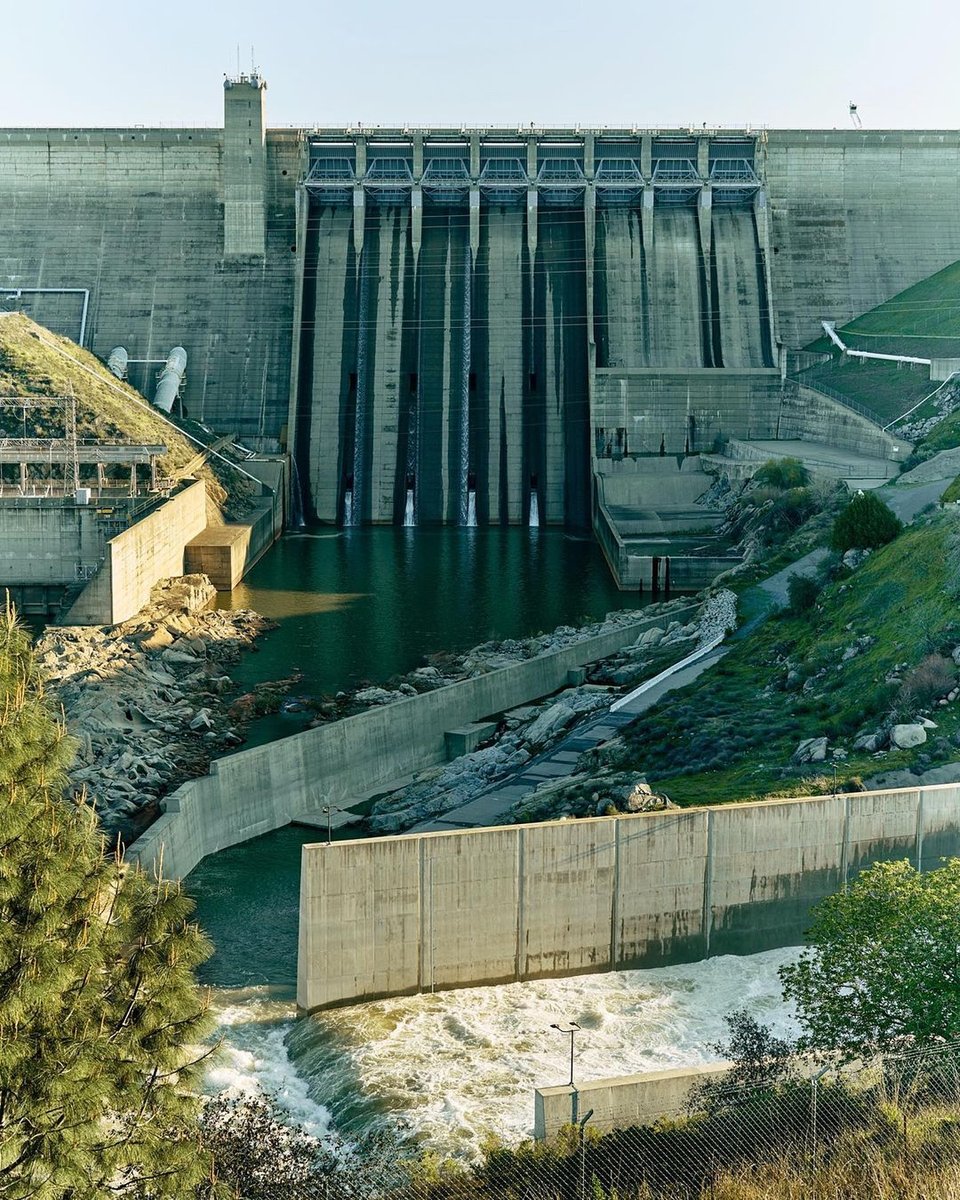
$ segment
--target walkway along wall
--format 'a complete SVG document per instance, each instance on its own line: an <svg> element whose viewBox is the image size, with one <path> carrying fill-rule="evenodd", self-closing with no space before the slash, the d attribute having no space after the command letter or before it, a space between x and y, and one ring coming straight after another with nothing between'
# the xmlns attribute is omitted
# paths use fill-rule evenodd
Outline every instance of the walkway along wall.
<svg viewBox="0 0 960 1200"><path fill-rule="evenodd" d="M130 848L130 854L151 871L161 867L167 878L184 877L208 854L281 827L318 803L354 801L417 769L446 760L445 732L548 694L565 684L568 669L597 660L635 641L645 629L693 619L697 605L641 619L536 658L369 711L362 714L214 761L209 775L187 783L162 801L164 813Z"/></svg>
<svg viewBox="0 0 960 1200"><path fill-rule="evenodd" d="M875 860L907 857L920 866L935 866L941 857L960 852L960 785L938 786L487 829L303 846L297 1005L309 1010L422 991L654 966L728 953L750 953L799 941L811 906Z"/></svg>

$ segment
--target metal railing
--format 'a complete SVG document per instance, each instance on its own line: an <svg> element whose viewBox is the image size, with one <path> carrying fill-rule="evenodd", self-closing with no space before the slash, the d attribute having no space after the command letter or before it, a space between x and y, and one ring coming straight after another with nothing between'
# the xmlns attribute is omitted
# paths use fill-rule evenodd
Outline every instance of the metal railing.
<svg viewBox="0 0 960 1200"><path fill-rule="evenodd" d="M872 409L853 400L849 396L818 381L814 382L798 377L792 380L787 380L788 384L792 383L798 387L803 387L818 393L830 399L879 426L883 426L883 418Z"/></svg>

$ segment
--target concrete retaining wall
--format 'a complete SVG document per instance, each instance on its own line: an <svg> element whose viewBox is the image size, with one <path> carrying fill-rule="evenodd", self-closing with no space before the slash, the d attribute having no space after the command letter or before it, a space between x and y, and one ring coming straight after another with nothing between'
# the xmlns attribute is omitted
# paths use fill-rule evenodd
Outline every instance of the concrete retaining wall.
<svg viewBox="0 0 960 1200"><path fill-rule="evenodd" d="M307 1010L426 990L663 965L718 954L747 954L800 940L811 906L875 860L906 857L924 867L960 850L960 784L800 799L491 829L305 846L303 852L297 1004Z"/></svg>
<svg viewBox="0 0 960 1200"><path fill-rule="evenodd" d="M878 428L872 421L813 389L801 385L785 387L777 437L785 440L798 439L831 444L858 454L902 462L909 454L912 447L902 439L896 438Z"/></svg>
<svg viewBox="0 0 960 1200"><path fill-rule="evenodd" d="M590 1128L603 1132L649 1123L664 1115L682 1112L693 1088L704 1081L724 1076L731 1069L732 1063L723 1061L706 1065L637 1074L553 1087L536 1088L534 1099L534 1137L539 1140L554 1138L564 1126L578 1121L591 1109Z"/></svg>
<svg viewBox="0 0 960 1200"><path fill-rule="evenodd" d="M553 692L565 684L567 670L604 657L633 642L644 629L693 618L695 606L662 616L648 617L525 662L365 712L360 715L213 761L209 775L185 784L163 802L164 814L131 846L131 854L152 870L162 862L166 877L186 876L206 855L288 824L295 816L321 803L354 801L412 771L446 760L445 732Z"/></svg>
<svg viewBox="0 0 960 1200"><path fill-rule="evenodd" d="M206 527L206 490L203 481L193 481L108 543L104 560L97 575L76 600L65 619L64 624L96 625L115 624L128 619L148 603L152 586L161 579L184 574L184 547Z"/></svg>
<svg viewBox="0 0 960 1200"><path fill-rule="evenodd" d="M0 585L23 586L57 584L72 584L78 579L78 568L95 569L103 553L103 533L98 521L95 507L64 502L61 498L21 498L0 502Z"/></svg>

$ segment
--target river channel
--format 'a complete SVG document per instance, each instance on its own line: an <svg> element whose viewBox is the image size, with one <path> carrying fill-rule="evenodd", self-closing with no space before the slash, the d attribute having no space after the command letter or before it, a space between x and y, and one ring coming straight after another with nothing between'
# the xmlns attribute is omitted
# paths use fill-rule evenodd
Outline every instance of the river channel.
<svg viewBox="0 0 960 1200"><path fill-rule="evenodd" d="M217 950L200 975L213 988L225 1046L209 1086L273 1091L294 1117L316 1133L332 1127L348 1134L398 1116L429 1143L449 1153L476 1154L486 1128L512 1140L531 1133L533 1087L561 1075L564 1050L548 1029L552 1021L576 1018L589 1033L583 1042L583 1070L593 1076L704 1060L722 1029L723 1003L749 998L779 1021L788 1020L779 1003L775 974L784 952L654 971L547 981L379 1002L297 1022L293 1021L300 845L323 837L319 831L290 827L209 857L189 876L186 886L197 902L197 916ZM609 610L641 604L636 594L618 592L594 539L570 537L560 531L516 529L360 529L286 535L223 605L254 608L278 623L233 673L244 688L299 671L297 691L316 696L388 679L417 667L430 653L463 651L484 641L517 638L602 618ZM259 721L250 741L266 742L301 729L304 717L280 715Z"/></svg>
<svg viewBox="0 0 960 1200"><path fill-rule="evenodd" d="M285 535L254 568L239 587L219 601L224 608L249 607L278 622L278 628L261 639L259 653L246 657L234 674L240 683L252 685L300 670L306 692L332 694L363 682L380 683L420 665L426 654L462 651L488 640L525 637L563 625L595 620L611 610L645 603L636 593L618 591L595 539L554 530L390 527L311 531Z"/></svg>

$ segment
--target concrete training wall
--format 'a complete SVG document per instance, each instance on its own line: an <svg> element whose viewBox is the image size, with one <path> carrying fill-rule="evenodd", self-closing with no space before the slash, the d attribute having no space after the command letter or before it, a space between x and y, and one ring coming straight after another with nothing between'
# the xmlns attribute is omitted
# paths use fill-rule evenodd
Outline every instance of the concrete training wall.
<svg viewBox="0 0 960 1200"><path fill-rule="evenodd" d="M133 845L129 852L151 870L161 865L167 878L186 876L206 855L280 827L322 801L340 804L363 797L410 772L446 760L445 732L555 691L565 683L568 669L602 658L633 642L643 630L693 618L697 606L649 617L535 658L265 745L213 761L209 775L185 784L162 802L164 813Z"/></svg>
<svg viewBox="0 0 960 1200"><path fill-rule="evenodd" d="M960 785L948 785L438 834L423 834L303 847L297 1005L308 1010L433 989L485 985L528 979L654 966L727 953L750 953L799 941L811 906L875 860L906 857L922 867L960 850Z"/></svg>
<svg viewBox="0 0 960 1200"><path fill-rule="evenodd" d="M115 624L130 618L149 602L151 588L161 579L184 574L184 547L206 527L206 491L204 481L192 481L136 523L115 537L107 544L104 560L97 575L78 597L64 620L65 624Z"/></svg>

